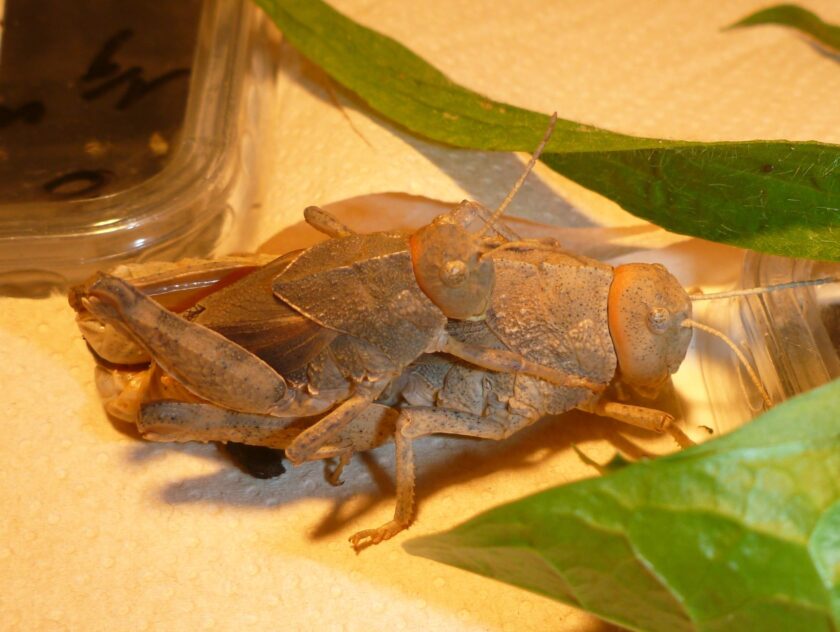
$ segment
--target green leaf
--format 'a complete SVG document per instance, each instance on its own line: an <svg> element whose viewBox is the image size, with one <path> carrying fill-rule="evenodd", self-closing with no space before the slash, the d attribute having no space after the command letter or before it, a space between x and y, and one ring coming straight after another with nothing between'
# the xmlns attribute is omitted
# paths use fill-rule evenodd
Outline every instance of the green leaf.
<svg viewBox="0 0 840 632"><path fill-rule="evenodd" d="M701 143L634 137L560 118L542 160L553 169L619 203L630 212L672 231L781 255L840 261L840 148L836 145L774 141ZM379 113L418 135L450 145L486 150L533 151L547 128L548 116L489 99L455 83L398 42L350 20L319 0L256 0L300 52Z"/></svg>
<svg viewBox="0 0 840 632"><path fill-rule="evenodd" d="M836 630L840 625L840 415L840 380L793 399L732 434L655 461L637 463L607 476L556 488L486 512L446 533L410 540L405 546L407 551L504 581L586 609L601 617L630 628L645 630Z"/></svg>
<svg viewBox="0 0 840 632"><path fill-rule="evenodd" d="M840 27L825 22L814 13L798 6L789 4L782 4L773 6L756 12L733 24L730 28L772 24L787 26L797 29L836 51L840 51Z"/></svg>

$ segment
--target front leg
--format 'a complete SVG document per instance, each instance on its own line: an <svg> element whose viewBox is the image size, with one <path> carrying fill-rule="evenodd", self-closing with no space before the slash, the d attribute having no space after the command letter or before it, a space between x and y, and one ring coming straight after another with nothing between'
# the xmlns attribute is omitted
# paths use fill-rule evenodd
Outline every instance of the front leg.
<svg viewBox="0 0 840 632"><path fill-rule="evenodd" d="M600 393L606 389L606 384L575 375L564 371L536 363L517 353L502 349L487 348L463 342L452 336L446 335L441 342L437 350L458 358L475 366L496 372L520 373L542 379L554 385L571 388L584 388L594 393Z"/></svg>
<svg viewBox="0 0 840 632"><path fill-rule="evenodd" d="M672 436L682 448L693 446L694 442L675 424L673 416L666 412L654 409L612 401L605 398L600 398L593 403L580 409L582 409L600 416L611 418L621 422L662 434L666 432Z"/></svg>

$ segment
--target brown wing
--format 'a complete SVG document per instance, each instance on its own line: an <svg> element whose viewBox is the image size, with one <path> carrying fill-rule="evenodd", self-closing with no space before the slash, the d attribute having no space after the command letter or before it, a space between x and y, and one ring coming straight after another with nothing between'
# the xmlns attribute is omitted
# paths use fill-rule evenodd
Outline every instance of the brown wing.
<svg viewBox="0 0 840 632"><path fill-rule="evenodd" d="M279 258L232 284L202 299L187 315L192 320L220 333L261 358L281 374L286 374L307 364L336 337L337 332L326 328L300 314L275 297L272 292L272 281L276 275L287 267L294 257L294 253Z"/></svg>
<svg viewBox="0 0 840 632"><path fill-rule="evenodd" d="M361 339L371 344L401 368L421 354L445 327L446 318L417 285L414 276L406 237L400 234L377 233L369 235L354 235L332 239L307 249L276 277L273 287L275 295L305 316L327 327Z"/></svg>

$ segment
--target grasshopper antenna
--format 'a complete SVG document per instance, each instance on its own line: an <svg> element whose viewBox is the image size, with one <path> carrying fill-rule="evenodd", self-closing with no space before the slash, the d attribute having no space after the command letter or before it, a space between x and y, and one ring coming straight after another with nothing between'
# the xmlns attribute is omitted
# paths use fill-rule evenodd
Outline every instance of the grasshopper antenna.
<svg viewBox="0 0 840 632"><path fill-rule="evenodd" d="M692 301L711 300L744 296L754 295L787 289L819 285L840 282L840 278L834 277L827 277L818 279L788 282L771 285L748 289L720 292L707 294L697 293L688 296Z"/></svg>
<svg viewBox="0 0 840 632"><path fill-rule="evenodd" d="M715 336L719 338L728 345L746 370L753 384L756 388L761 396L766 408L772 408L772 401L754 369L747 359L731 338L722 332L714 328L690 319L684 319L681 324L682 327L688 327L700 330Z"/></svg>
<svg viewBox="0 0 840 632"><path fill-rule="evenodd" d="M492 228L495 223L502 215L508 206L521 188L540 156L553 133L558 117L555 111L550 118L547 130L540 143L531 157L525 169L513 187L490 218L487 221L484 230L478 235L481 237Z"/></svg>

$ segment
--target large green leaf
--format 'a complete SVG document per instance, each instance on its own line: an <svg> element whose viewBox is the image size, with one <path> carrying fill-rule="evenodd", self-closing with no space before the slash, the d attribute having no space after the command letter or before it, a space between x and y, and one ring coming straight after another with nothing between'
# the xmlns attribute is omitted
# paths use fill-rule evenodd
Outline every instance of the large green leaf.
<svg viewBox="0 0 840 632"><path fill-rule="evenodd" d="M823 44L840 52L840 27L825 22L815 14L799 6L788 4L783 4L770 7L754 13L733 24L732 28L739 27L772 24L787 26L794 28L812 37Z"/></svg>
<svg viewBox="0 0 840 632"><path fill-rule="evenodd" d="M486 512L449 532L411 540L404 546L413 553L511 583L586 609L603 618L637 630L836 630L840 625L840 415L840 382L833 383L784 403L734 433L668 457L623 468L610 475L556 488Z"/></svg>
<svg viewBox="0 0 840 632"><path fill-rule="evenodd" d="M634 214L677 232L781 255L840 261L840 147L828 144L763 141L724 143L700 143L632 137L561 118L543 159L550 167L613 200ZM255 0L274 20L291 43L334 78L384 116L426 138L457 146L488 150L533 151L548 126L548 116L491 100L456 84L402 45L341 15L320 0Z"/></svg>

